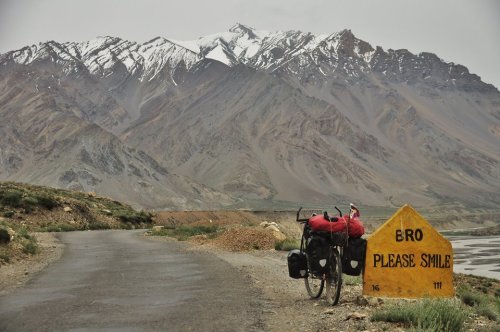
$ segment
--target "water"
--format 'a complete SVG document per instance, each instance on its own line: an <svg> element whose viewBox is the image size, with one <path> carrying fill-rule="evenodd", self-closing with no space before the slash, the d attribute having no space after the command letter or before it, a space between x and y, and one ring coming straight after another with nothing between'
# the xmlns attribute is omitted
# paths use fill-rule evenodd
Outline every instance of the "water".
<svg viewBox="0 0 500 332"><path fill-rule="evenodd" d="M454 272L459 273L469 274L486 277L493 278L500 280L500 236L486 236L482 237L460 236L451 236L447 238L451 241L454 253Z"/></svg>

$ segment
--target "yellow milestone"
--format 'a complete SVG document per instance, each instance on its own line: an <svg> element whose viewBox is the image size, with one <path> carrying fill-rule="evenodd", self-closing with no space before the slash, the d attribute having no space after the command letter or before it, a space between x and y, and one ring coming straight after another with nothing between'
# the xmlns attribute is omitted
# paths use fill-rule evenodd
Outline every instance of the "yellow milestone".
<svg viewBox="0 0 500 332"><path fill-rule="evenodd" d="M405 205L400 209L368 238L367 243L366 259L363 280L363 294L369 296L410 298L437 297L454 297L453 278L453 254L451 243L438 232L420 215L409 205Z"/></svg>

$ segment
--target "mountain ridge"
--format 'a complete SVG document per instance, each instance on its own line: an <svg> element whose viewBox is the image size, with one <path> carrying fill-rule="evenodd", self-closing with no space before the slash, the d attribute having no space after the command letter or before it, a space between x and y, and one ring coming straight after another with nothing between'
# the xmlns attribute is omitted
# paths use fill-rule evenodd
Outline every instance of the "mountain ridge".
<svg viewBox="0 0 500 332"><path fill-rule="evenodd" d="M158 37L141 44L112 37L103 37L83 43L45 43L0 55L0 114L11 114L13 109L23 109L29 117L38 117L40 124L25 129L26 137L34 134L37 127L54 128L62 125L54 121L55 111L72 113L74 121L92 124L115 137L111 141L100 135L85 134L86 127L77 126L90 141L90 146L111 146L98 141L117 142L120 162L139 168L142 176L155 173L153 164L166 171L161 181L149 179L151 194L171 196L180 187L177 202L163 203L165 207L227 206L266 205L273 201L320 204L334 200L356 201L372 205L396 205L410 200L415 205L448 204L498 206L500 121L500 92L463 66L445 62L432 53L413 54L406 50L383 50L355 37L350 30L319 36L298 31L263 32L236 24L229 31L186 42ZM49 166L66 159L54 156L46 169L58 169L59 174L46 183L40 174L35 181L67 187L71 185L60 179L72 178L84 189L94 189L87 173L101 180L108 175L103 167L72 170L78 176L64 176L81 162L105 159L94 147L85 154L76 144L68 155L78 156L67 168ZM0 158L11 161L0 163L0 177L16 181L21 175L15 166L28 157L18 143L0 147ZM124 161L134 155L129 149L134 149L141 166ZM145 189L135 184L134 199L139 199ZM8 132L11 143L16 141L14 133L0 124L0 131ZM149 193L150 207L162 200ZM66 142L73 134L67 133L55 141ZM114 182L114 186L123 197L125 190ZM45 98L46 102L36 105L32 101ZM133 176L133 183L141 183L140 176ZM19 121L10 123L17 129L22 127ZM134 168L126 166L127 171L134 175Z"/></svg>

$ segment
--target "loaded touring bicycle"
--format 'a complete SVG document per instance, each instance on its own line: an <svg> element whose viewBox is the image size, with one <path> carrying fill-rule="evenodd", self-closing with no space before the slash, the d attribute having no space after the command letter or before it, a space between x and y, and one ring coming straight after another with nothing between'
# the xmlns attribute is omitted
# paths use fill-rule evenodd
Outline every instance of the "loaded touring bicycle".
<svg viewBox="0 0 500 332"><path fill-rule="evenodd" d="M358 276L363 272L366 247L366 240L361 238L364 233L364 228L359 218L359 211L352 203L349 216L342 217L342 212L336 207L339 216L330 217L326 211L322 214L308 213L300 208L297 212L296 221L303 224L303 230L300 248L290 251L287 258L290 277L297 279L304 279L306 291L312 299L318 299L326 288L326 297L329 304L335 305L339 302L342 284L342 274ZM309 215L309 217L301 217L301 212Z"/></svg>

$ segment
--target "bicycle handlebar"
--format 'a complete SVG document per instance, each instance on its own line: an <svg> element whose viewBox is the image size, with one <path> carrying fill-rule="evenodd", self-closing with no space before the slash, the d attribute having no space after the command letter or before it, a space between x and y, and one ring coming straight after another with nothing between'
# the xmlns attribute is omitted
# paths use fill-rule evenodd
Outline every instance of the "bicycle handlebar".
<svg viewBox="0 0 500 332"><path fill-rule="evenodd" d="M301 206L297 212L296 221L299 222L307 222L309 219L308 218L304 219L299 218L300 213L302 209L302 208Z"/></svg>
<svg viewBox="0 0 500 332"><path fill-rule="evenodd" d="M297 222L301 222L302 223L306 222L310 219L308 218L300 218L300 213L302 209L302 207L301 206L297 212L296 219ZM340 217L344 216L343 215L340 209L336 206L333 207L339 212Z"/></svg>
<svg viewBox="0 0 500 332"><path fill-rule="evenodd" d="M342 217L342 212L336 207L338 206L334 206L335 208L339 213L340 217Z"/></svg>

